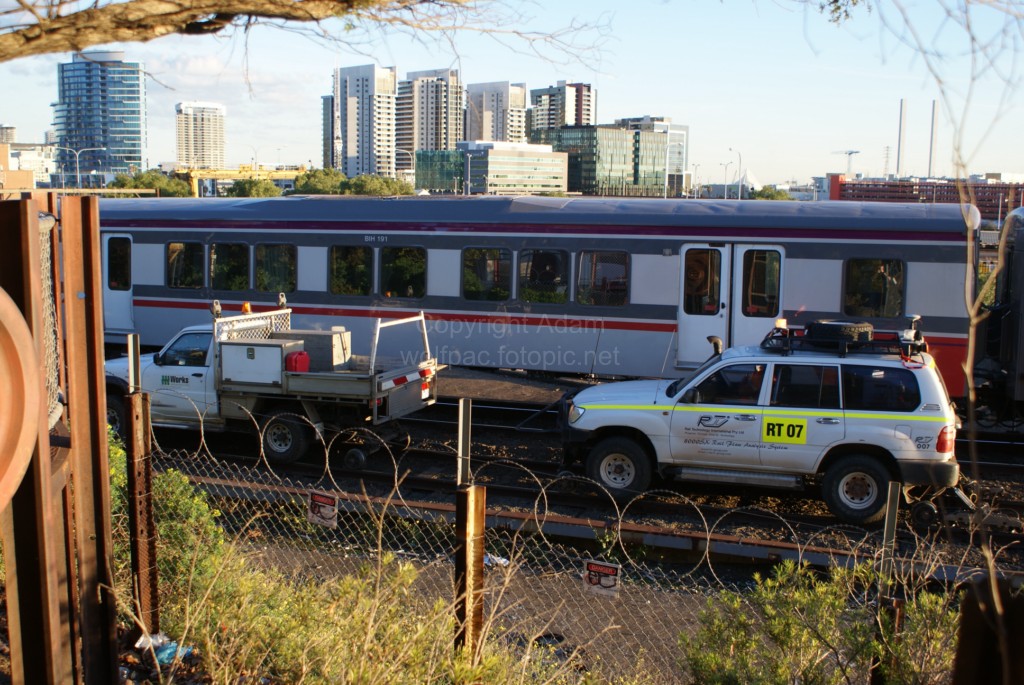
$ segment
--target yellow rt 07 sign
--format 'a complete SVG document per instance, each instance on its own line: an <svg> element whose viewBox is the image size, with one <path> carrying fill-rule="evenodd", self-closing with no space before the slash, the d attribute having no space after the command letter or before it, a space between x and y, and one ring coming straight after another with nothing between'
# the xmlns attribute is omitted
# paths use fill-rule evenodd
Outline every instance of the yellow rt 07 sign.
<svg viewBox="0 0 1024 685"><path fill-rule="evenodd" d="M762 428L762 441L768 443L803 444L807 443L807 419L801 419L769 417L765 417Z"/></svg>

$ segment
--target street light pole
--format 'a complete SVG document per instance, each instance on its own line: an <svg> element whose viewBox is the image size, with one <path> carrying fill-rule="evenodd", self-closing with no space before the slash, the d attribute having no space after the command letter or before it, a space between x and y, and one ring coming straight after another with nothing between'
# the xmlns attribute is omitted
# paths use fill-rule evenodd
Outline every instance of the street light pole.
<svg viewBox="0 0 1024 685"><path fill-rule="evenodd" d="M415 158L412 152L408 150L400 148L395 148L395 151L398 152L403 153L409 156L410 165L410 169L414 175L413 177L415 182ZM397 159L396 158L395 165L395 175L398 179Z"/></svg>
<svg viewBox="0 0 1024 685"><path fill-rule="evenodd" d="M738 166L738 195L737 199L742 200L743 183L743 179L742 156L740 152L730 147L729 150L737 153L739 159Z"/></svg>
<svg viewBox="0 0 1024 685"><path fill-rule="evenodd" d="M728 199L727 171L732 162L723 163L719 163L724 167L723 172L723 199Z"/></svg>
<svg viewBox="0 0 1024 685"><path fill-rule="evenodd" d="M99 147L85 148L77 150L71 148L59 146L53 146L57 149L69 151L75 155L76 165L76 183L78 188L81 189L80 160L80 153L87 151L105 151L107 147Z"/></svg>

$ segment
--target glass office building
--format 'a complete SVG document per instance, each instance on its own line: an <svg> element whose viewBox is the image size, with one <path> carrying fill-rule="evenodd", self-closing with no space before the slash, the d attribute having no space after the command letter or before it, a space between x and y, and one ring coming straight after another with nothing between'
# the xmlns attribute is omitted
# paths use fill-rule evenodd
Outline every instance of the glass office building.
<svg viewBox="0 0 1024 685"><path fill-rule="evenodd" d="M75 186L79 175L83 187L100 187L119 173L132 174L145 168L146 122L144 66L140 63L124 61L124 52L95 51L75 54L71 62L58 65L58 101L53 105L56 136L58 173L55 186Z"/></svg>
<svg viewBox="0 0 1024 685"><path fill-rule="evenodd" d="M568 192L604 196L658 197L664 194L666 159L665 134L647 131L631 130L616 126L566 126L559 128L535 130L531 133L534 142L551 145L554 151L568 153Z"/></svg>

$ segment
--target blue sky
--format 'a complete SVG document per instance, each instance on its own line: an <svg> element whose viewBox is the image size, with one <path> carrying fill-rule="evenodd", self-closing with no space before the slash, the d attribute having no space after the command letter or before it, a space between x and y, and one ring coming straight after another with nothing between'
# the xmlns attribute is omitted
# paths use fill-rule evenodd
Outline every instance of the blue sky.
<svg viewBox="0 0 1024 685"><path fill-rule="evenodd" d="M576 21L604 24L605 32L578 35L578 43L597 47L572 59L559 54L540 59L511 37L504 41L521 48L515 52L486 36L456 32L453 44L400 34L373 34L352 50L316 41L299 33L258 25L245 37L170 37L148 43L108 46L144 63L148 72L148 159L151 166L174 160L174 103L184 100L214 101L226 105L227 163L310 163L320 166L320 96L329 93L333 68L371 63L397 67L400 79L413 70L458 67L465 82L512 81L537 89L562 80L590 82L598 92L598 120L603 123L625 116L658 115L691 126L691 164L701 182L734 181L739 164L761 183L806 182L813 176L847 170L846 150L853 150L852 171L870 175L895 172L900 98L905 100L907 129L902 168L905 174L926 174L932 101L941 100L932 165L934 175L951 175L955 135L970 172L1024 172L1024 137L1010 127L1021 120L1021 96L993 74L1020 69L1012 54L1001 55L981 79L970 79L963 32L944 21L942 5L936 0L903 5L919 32L942 58L940 74L955 122L942 105L943 94L920 54L902 45L893 30L900 5L889 4L855 10L853 19L837 28L811 5L791 1L711 0L550 0L543 4L506 0L507 5L533 18L520 26L540 31L558 29ZM56 98L56 64L70 59L64 54L28 58L0 64L0 124L17 126L19 142L39 141L52 120L51 104ZM975 18L981 31L995 32L1002 16L988 9Z"/></svg>

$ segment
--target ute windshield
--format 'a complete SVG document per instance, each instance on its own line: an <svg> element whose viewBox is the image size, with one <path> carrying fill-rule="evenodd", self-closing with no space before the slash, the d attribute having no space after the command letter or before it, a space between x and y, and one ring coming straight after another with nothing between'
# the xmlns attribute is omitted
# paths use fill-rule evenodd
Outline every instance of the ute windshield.
<svg viewBox="0 0 1024 685"><path fill-rule="evenodd" d="M688 375L674 381L667 386L665 393L667 397L672 397L676 395L689 380L696 377L702 373L712 365L718 362L721 358L721 354L715 354L710 357L700 366Z"/></svg>

